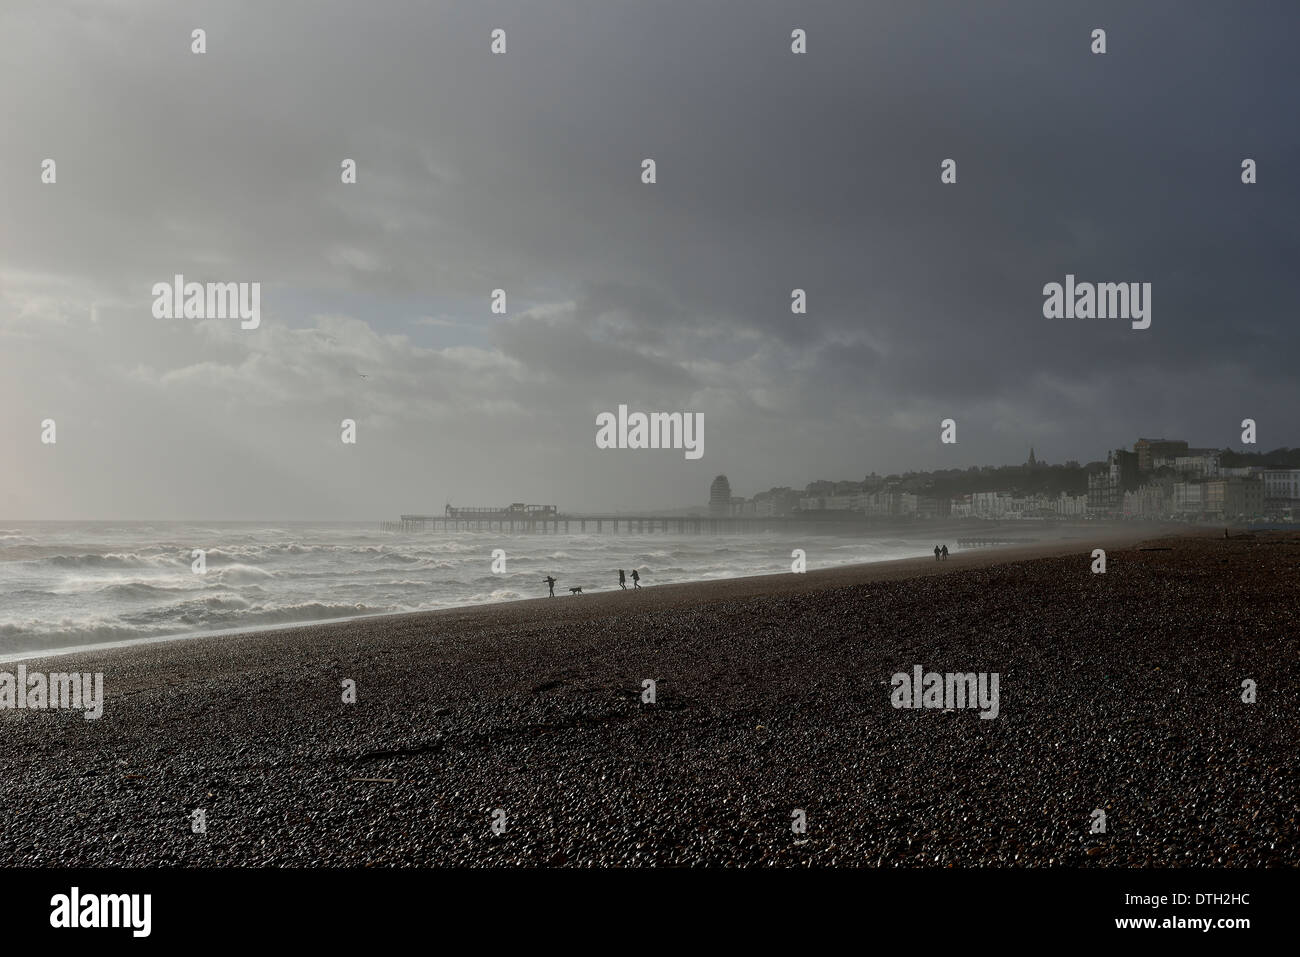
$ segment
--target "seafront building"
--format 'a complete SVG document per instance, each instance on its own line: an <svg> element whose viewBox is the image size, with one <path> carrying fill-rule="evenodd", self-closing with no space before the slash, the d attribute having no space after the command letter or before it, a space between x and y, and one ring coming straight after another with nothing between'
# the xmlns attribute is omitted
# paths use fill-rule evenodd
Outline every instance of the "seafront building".
<svg viewBox="0 0 1300 957"><path fill-rule="evenodd" d="M1123 494L1123 514L1125 518L1152 520L1164 518L1170 514L1170 497L1173 483L1152 483Z"/></svg>
<svg viewBox="0 0 1300 957"><path fill-rule="evenodd" d="M933 494L931 490L941 482L951 489L954 473L892 476L885 480L873 473L862 482L818 480L801 491L786 487L769 489L749 500L732 496L726 476L717 476L710 489L710 511L716 514L770 516L823 512L879 519L977 518L997 521L1058 519L1213 520L1292 519L1300 510L1300 468L1224 465L1225 451L1192 447L1183 440L1138 438L1132 449L1113 449L1104 463L1094 463L1084 476L1078 463L1066 463L1064 477L1052 476L1053 467L1038 461L1033 447L1019 475L1026 484L1051 488L1051 492L988 488L953 494ZM1086 492L1059 491L1061 484L1086 480ZM970 469L974 481L993 470Z"/></svg>
<svg viewBox="0 0 1300 957"><path fill-rule="evenodd" d="M1254 518L1266 515L1264 483L1258 478L1233 478L1229 479L1195 480L1173 483L1172 511L1175 515L1185 517L1220 517L1230 519Z"/></svg>
<svg viewBox="0 0 1300 957"><path fill-rule="evenodd" d="M1137 453L1117 448L1109 454L1105 469L1088 475L1088 515L1101 518L1119 516L1122 512L1124 494L1137 488L1139 480L1139 459Z"/></svg>
<svg viewBox="0 0 1300 957"><path fill-rule="evenodd" d="M1267 468L1259 470L1264 489L1264 508L1271 512L1278 512L1300 508L1300 468L1280 469Z"/></svg>
<svg viewBox="0 0 1300 957"><path fill-rule="evenodd" d="M710 512L715 515L724 515L729 514L732 496L730 484L726 475L718 475L713 481L710 488L709 505Z"/></svg>
<svg viewBox="0 0 1300 957"><path fill-rule="evenodd" d="M1180 474L1209 478L1219 477L1221 453L1217 450L1207 449L1191 449L1188 453L1172 457L1156 459L1157 467L1171 467Z"/></svg>
<svg viewBox="0 0 1300 957"><path fill-rule="evenodd" d="M1134 452L1138 458L1138 467L1140 472L1151 472L1155 467L1155 460L1169 458L1187 454L1189 443L1179 440L1155 439L1139 438L1134 444Z"/></svg>

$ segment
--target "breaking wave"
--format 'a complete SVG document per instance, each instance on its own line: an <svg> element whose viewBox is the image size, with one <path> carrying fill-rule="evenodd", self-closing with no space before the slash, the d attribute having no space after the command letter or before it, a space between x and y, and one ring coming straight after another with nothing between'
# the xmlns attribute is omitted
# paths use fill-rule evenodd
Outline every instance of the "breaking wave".
<svg viewBox="0 0 1300 957"><path fill-rule="evenodd" d="M258 527L251 524L173 523L23 523L0 530L0 655L45 651L57 648L266 627L543 597L548 593L543 579L554 574L557 591L580 585L586 592L618 590L617 569L638 569L644 585L789 571L790 542L770 535L719 539L693 536L511 535L483 531L394 535L357 524ZM896 538L864 542L810 537L802 542L812 568L925 554L931 546ZM194 550L204 551L203 574L194 568ZM500 547L507 556L503 567L493 562L493 552Z"/></svg>

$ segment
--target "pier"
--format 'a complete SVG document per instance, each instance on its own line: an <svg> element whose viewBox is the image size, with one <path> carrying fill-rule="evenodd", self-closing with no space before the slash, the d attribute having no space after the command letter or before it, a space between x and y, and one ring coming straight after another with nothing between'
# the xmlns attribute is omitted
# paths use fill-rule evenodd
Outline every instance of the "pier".
<svg viewBox="0 0 1300 957"><path fill-rule="evenodd" d="M812 511L780 516L695 514L669 515L610 513L561 513L555 506L515 503L507 507L446 507L442 514L401 514L398 520L379 522L381 532L402 533L480 531L502 534L693 535L716 536L762 534L797 536L819 535L867 537L889 535L945 538L950 542L957 537L957 548L968 548L1033 543L1038 537L1017 537L1013 529L1011 538L1003 535L1003 528L989 527L984 522L934 523L923 520L884 519L846 512Z"/></svg>
<svg viewBox="0 0 1300 957"><path fill-rule="evenodd" d="M720 535L807 532L818 528L824 533L833 531L828 522L786 517L727 516L700 516L670 517L658 516L533 514L487 512L452 515L403 514L398 521L380 522L382 531L410 533L430 531L493 531L511 534L635 534Z"/></svg>

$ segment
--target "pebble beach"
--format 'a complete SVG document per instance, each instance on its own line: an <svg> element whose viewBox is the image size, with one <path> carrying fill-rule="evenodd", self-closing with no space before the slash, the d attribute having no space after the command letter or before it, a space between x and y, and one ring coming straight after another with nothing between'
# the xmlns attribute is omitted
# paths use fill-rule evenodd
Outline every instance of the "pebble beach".
<svg viewBox="0 0 1300 957"><path fill-rule="evenodd" d="M1219 531L1211 533L987 550L811 572L655 587L89 651L22 661L28 670L103 672L105 713L96 721L68 711L0 710L0 856L9 866L406 866L1293 867L1300 863L1300 601L1300 535ZM1001 706L993 721L970 709L905 709L891 705L891 675L924 670L998 674ZM1106 573L1093 574L1091 550L1107 548ZM344 702L344 682L355 682L355 702Z"/></svg>

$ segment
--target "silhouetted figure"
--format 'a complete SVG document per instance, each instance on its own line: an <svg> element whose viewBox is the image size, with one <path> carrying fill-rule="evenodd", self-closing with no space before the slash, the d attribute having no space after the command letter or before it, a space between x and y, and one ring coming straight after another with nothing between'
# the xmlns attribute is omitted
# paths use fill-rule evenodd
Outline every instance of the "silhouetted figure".
<svg viewBox="0 0 1300 957"><path fill-rule="evenodd" d="M581 586L576 586L569 589L570 595L578 595L582 594L582 590Z"/></svg>
<svg viewBox="0 0 1300 957"><path fill-rule="evenodd" d="M634 589L640 589L639 580L640 576L637 570L633 568L631 575L633 582Z"/></svg>
<svg viewBox="0 0 1300 957"><path fill-rule="evenodd" d="M626 577L624 569L619 569L618 574L620 588L624 590L626 589Z"/></svg>
<svg viewBox="0 0 1300 957"><path fill-rule="evenodd" d="M556 581L556 579L548 575L548 577L543 581L548 585L549 591L549 597L555 597L554 588Z"/></svg>
<svg viewBox="0 0 1300 957"><path fill-rule="evenodd" d="M943 544L941 552L942 556L942 560L948 560L949 552L946 544Z"/></svg>
<svg viewBox="0 0 1300 957"><path fill-rule="evenodd" d="M934 553L936 561L939 561L941 557L941 549L939 545L934 546Z"/></svg>

